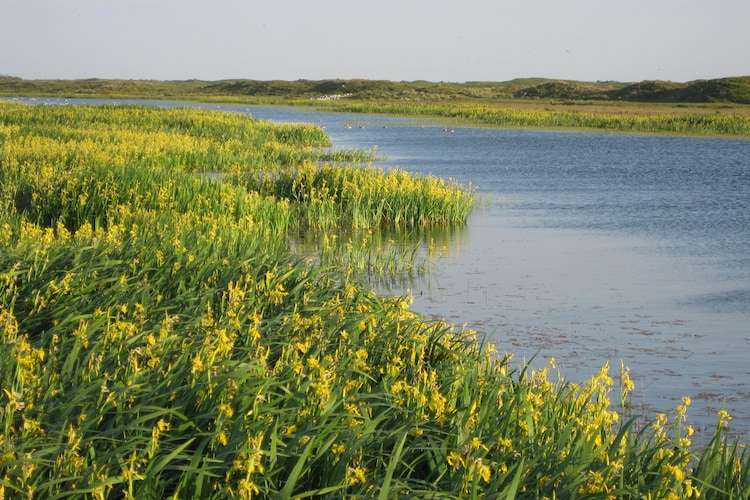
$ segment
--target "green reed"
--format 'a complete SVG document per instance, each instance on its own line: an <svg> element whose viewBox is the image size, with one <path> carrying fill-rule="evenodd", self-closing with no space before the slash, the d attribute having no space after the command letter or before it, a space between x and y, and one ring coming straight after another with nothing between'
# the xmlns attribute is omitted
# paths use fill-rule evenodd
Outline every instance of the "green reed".
<svg viewBox="0 0 750 500"><path fill-rule="evenodd" d="M318 157L331 142L321 128L310 125L277 125L255 120L244 114L185 108L164 109L146 106L120 105L84 106L32 106L3 102L0 133L6 136L4 156L10 167L46 163L76 169L94 164L112 166L138 165L152 167L168 167L179 170L212 172L274 168ZM14 138L24 138L18 143Z"/></svg>
<svg viewBox="0 0 750 500"><path fill-rule="evenodd" d="M372 150L366 150L354 148L347 149L336 149L322 152L319 159L322 161L334 163L368 163L376 160L376 148Z"/></svg>
<svg viewBox="0 0 750 500"><path fill-rule="evenodd" d="M386 171L369 166L353 167L326 164L321 166L310 163L302 163L294 167L265 173L264 175L240 174L229 181L256 192L292 202L300 208L299 221L305 228L324 229L347 226L359 229L386 227L416 227L445 224L461 224L466 221L474 202L475 190L470 186L466 187L452 180L439 179L431 176L415 175L396 169Z"/></svg>

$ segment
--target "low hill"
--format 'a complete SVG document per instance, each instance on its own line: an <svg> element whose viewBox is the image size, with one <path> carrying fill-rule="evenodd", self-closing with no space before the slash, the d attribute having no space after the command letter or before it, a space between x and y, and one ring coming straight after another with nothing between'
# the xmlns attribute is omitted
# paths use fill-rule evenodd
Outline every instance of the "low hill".
<svg viewBox="0 0 750 500"><path fill-rule="evenodd" d="M515 98L538 98L553 99L576 100L595 100L608 99L608 94L623 87L625 84L614 82L599 82L595 84L584 82L562 81L548 81L537 85L520 89L513 93Z"/></svg>
<svg viewBox="0 0 750 500"><path fill-rule="evenodd" d="M657 81L646 81L626 87L618 91L610 93L610 98L633 101L687 102L721 102L750 103L750 77L737 77L708 80L700 80L683 84L676 84L671 82Z"/></svg>
<svg viewBox="0 0 750 500"><path fill-rule="evenodd" d="M177 81L88 79L72 80L26 80L16 77L0 75L0 96L60 96L69 97L92 96L151 97L183 97L187 98L222 97L286 99L310 99L347 98L363 100L385 100L389 101L534 99L582 101L592 100L605 101L713 103L720 102L750 104L750 76L726 78L679 83L664 81L646 81L631 83L605 81L587 82L533 78L516 79L504 82L469 82L465 83L352 79L308 80L285 81L277 80L267 81L242 79L214 81L191 80Z"/></svg>
<svg viewBox="0 0 750 500"><path fill-rule="evenodd" d="M631 84L624 84L616 82L603 82L595 84L582 82L560 81L550 81L523 88L513 93L516 98L536 98L578 100L616 100L636 102L702 103L725 102L750 104L750 77L735 77L709 80L701 80L684 83L677 83L669 81L653 81L649 80Z"/></svg>

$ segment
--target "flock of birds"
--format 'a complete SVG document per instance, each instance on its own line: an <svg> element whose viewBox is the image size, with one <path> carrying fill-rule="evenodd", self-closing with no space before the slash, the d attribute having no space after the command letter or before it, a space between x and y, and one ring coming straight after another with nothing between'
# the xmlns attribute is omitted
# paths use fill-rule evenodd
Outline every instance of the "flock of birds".
<svg viewBox="0 0 750 500"><path fill-rule="evenodd" d="M445 127L443 132L450 133L454 133L456 129ZM350 123L346 123L345 126L346 129L352 129L353 127ZM356 126L357 129L364 129L365 127L364 125L358 124ZM388 128L388 126L383 124L383 128ZM424 128L424 125L421 125L421 128Z"/></svg>

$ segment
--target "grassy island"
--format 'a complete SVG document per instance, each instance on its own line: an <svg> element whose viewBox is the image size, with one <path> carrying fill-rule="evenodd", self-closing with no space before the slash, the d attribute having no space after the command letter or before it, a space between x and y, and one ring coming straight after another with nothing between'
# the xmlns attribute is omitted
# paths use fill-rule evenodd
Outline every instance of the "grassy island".
<svg viewBox="0 0 750 500"><path fill-rule="evenodd" d="M137 106L36 106L0 101L0 498L596 498L747 498L750 493L750 463L745 446L722 435L730 415L719 412L714 436L701 448L691 443L693 430L683 421L691 402L686 398L673 413L645 423L628 418L629 392L634 388L626 367L603 367L593 378L577 383L560 379L552 367L516 370L477 334L412 312L409 297L379 297L361 282L362 273L408 273L427 244L406 250L379 235L464 224L474 201L474 188L446 180L372 168L367 151L330 151L323 131L310 125L271 125L239 114L192 109L165 109Z"/></svg>

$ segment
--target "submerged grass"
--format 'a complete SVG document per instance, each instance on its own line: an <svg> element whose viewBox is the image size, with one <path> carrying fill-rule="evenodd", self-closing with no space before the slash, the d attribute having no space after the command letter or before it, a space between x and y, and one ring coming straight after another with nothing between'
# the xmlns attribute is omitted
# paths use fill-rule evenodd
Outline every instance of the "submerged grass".
<svg viewBox="0 0 750 500"><path fill-rule="evenodd" d="M356 280L356 274L382 264L387 275L389 257L369 261L365 249L383 245L384 229L412 231L426 225L455 225L471 207L472 190L447 182L366 168L315 166L310 158L287 164L230 165L234 174L208 181L163 154L171 138L138 157L143 142L119 143L128 161L110 160L94 146L70 165L61 158L87 140L85 122L112 123L112 131L93 125L90 134L116 136L123 120L142 111L129 108L44 108L2 107L0 145L0 498L185 498L434 497L463 498L746 498L750 489L746 448L721 434L729 415L719 412L714 440L704 449L694 449L684 420L690 400L645 428L623 420L610 399L624 406L633 386L624 367L616 384L607 367L580 385L559 378L552 365L538 371L512 371L507 356L499 356L476 334L411 312L409 297L380 297ZM173 111L148 110L131 129L135 138L168 119ZM315 258L306 259L289 250L302 230L321 245ZM290 157L310 154L302 132L288 131ZM52 122L79 129L80 138L54 138ZM207 123L239 119L232 114L201 112ZM225 139L223 126L204 136L216 148Z"/></svg>

